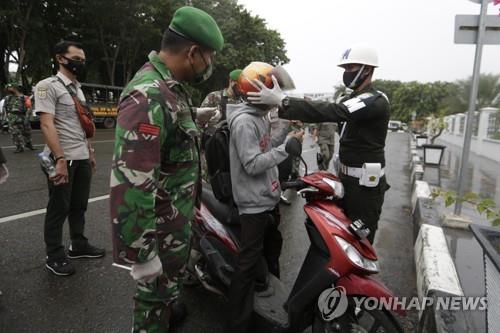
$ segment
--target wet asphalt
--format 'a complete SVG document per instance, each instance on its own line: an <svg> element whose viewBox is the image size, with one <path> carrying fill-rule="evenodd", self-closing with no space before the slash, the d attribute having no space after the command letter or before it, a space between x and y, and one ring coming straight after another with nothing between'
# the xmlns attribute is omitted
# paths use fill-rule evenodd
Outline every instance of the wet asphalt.
<svg viewBox="0 0 500 333"><path fill-rule="evenodd" d="M9 136L0 134L0 144L8 160L8 165L11 175L7 183L0 187L0 289L3 294L0 298L0 333L23 332L57 333L61 332L92 333L130 332L132 317L132 298L134 291L134 284L128 272L111 266L111 250L110 229L107 198L90 203L86 217L86 233L91 242L106 249L107 254L104 259L74 261L78 273L69 277L57 277L49 274L44 270L43 214L26 217L18 216L9 221L1 222L3 218L45 208L47 201L47 183L38 166L35 152L13 154ZM381 272L378 277L398 296L415 296L416 292L412 228L409 205L409 139L406 133L389 133L386 150L388 180L392 188L387 193L375 245L380 260ZM309 242L304 226L303 200L291 193L292 206L282 206L282 217L281 228L284 240L281 262L284 284L291 288L306 252ZM225 300L198 287L184 289L183 298L188 307L189 315L185 323L173 332L205 333L221 332L226 317ZM98 169L92 180L91 199L108 194L110 165L113 143L113 131L99 129L95 141ZM313 171L316 167L315 159L316 149L311 147L311 139L306 136L303 155ZM406 318L400 318L406 332L414 332L418 314L410 313ZM41 132L33 131L34 144L42 144ZM64 240L68 240L67 229Z"/></svg>

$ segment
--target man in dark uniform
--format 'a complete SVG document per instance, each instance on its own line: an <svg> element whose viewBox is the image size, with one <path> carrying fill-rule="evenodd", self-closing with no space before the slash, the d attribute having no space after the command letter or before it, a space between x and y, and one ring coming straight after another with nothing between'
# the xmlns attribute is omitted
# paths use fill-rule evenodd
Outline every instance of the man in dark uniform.
<svg viewBox="0 0 500 333"><path fill-rule="evenodd" d="M373 88L371 83L374 70L378 65L378 58L375 49L363 46L356 46L345 50L338 65L345 70L343 77L344 84L353 91L337 103L309 101L302 99L286 97L275 80L273 89L269 89L258 83L262 89L259 93L249 93L249 100L257 104L279 105L280 109L279 116L286 119L297 119L310 123L332 122L343 123L340 135L340 144L339 148L340 168L339 176L345 188L345 195L343 199L343 206L346 214L353 220L360 219L370 228L371 232L368 239L373 243L384 199L384 194L390 187L387 183L384 170L385 164L384 149L388 123L390 116L390 106L387 97L382 93Z"/></svg>

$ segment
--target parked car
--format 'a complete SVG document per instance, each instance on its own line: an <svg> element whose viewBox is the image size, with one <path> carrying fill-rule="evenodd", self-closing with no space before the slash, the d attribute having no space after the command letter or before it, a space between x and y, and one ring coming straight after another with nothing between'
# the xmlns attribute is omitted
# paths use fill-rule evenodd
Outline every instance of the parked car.
<svg viewBox="0 0 500 333"><path fill-rule="evenodd" d="M396 132L402 129L402 122L400 121L394 120L390 120L388 124L388 130L393 131L391 132Z"/></svg>

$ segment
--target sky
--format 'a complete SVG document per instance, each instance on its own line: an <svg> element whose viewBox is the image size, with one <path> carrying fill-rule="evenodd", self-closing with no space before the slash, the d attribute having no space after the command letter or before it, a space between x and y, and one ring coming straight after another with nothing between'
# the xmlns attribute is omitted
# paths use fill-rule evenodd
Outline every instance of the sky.
<svg viewBox="0 0 500 333"><path fill-rule="evenodd" d="M281 0L237 0L253 14L266 20L268 27L278 31L286 43L286 49L290 62L285 67L293 77L299 93L314 92L331 92L334 86L342 82L342 70L335 65L343 51L353 44L368 44L378 49L380 66L375 73L375 79L428 82L437 81L451 81L471 77L473 68L475 45L469 44L454 44L455 14L479 15L480 5L470 0L309 0L305 1ZM481 73L500 73L500 45L486 45L483 49ZM490 4L488 10L489 15L500 15L500 5L494 6Z"/></svg>

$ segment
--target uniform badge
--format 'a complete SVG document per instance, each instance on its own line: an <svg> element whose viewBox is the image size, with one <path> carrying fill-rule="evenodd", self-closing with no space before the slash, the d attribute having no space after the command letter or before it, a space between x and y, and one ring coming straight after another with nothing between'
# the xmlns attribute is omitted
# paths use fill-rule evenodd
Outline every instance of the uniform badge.
<svg viewBox="0 0 500 333"><path fill-rule="evenodd" d="M46 87L39 87L37 90L37 96L39 99L43 99L47 98L47 92L48 88Z"/></svg>
<svg viewBox="0 0 500 333"><path fill-rule="evenodd" d="M157 136L160 134L160 127L158 126L144 123L140 123L138 128L138 132L143 134Z"/></svg>
<svg viewBox="0 0 500 333"><path fill-rule="evenodd" d="M376 179L376 177L374 176L369 176L369 180L370 182L374 182Z"/></svg>

